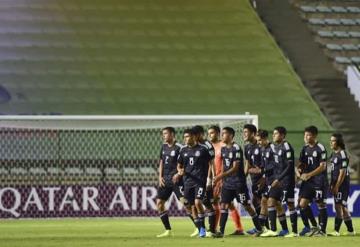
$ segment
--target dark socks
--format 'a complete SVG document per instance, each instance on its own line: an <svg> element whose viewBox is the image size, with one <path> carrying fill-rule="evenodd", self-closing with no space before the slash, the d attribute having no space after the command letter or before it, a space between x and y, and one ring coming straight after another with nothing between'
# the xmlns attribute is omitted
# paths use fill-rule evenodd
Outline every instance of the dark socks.
<svg viewBox="0 0 360 247"><path fill-rule="evenodd" d="M287 222L286 219L286 215L284 214L280 215L279 214L278 218L281 226L283 230L288 230Z"/></svg>
<svg viewBox="0 0 360 247"><path fill-rule="evenodd" d="M298 233L297 220L297 211L295 210L291 211L290 212L290 220L292 228L292 232L294 233Z"/></svg>
<svg viewBox="0 0 360 247"><path fill-rule="evenodd" d="M309 204L306 208L306 212L307 216L311 223L313 227L317 227L318 225L315 218L313 214L313 212Z"/></svg>
<svg viewBox="0 0 360 247"><path fill-rule="evenodd" d="M215 211L211 211L208 213L209 227L210 232L215 233L215 232L216 216Z"/></svg>
<svg viewBox="0 0 360 247"><path fill-rule="evenodd" d="M272 231L276 231L277 230L276 223L276 213L277 215L276 208L274 207L270 207L269 209L268 207L269 220L270 224L270 228Z"/></svg>
<svg viewBox="0 0 360 247"><path fill-rule="evenodd" d="M336 232L339 232L343 219L338 217L335 217L335 224L334 228Z"/></svg>
<svg viewBox="0 0 360 247"><path fill-rule="evenodd" d="M168 213L169 212L165 211L160 214L160 218L166 230L171 230L170 222L169 221Z"/></svg>
<svg viewBox="0 0 360 247"><path fill-rule="evenodd" d="M310 228L310 226L308 218L306 212L306 208L300 208L300 215L302 220L305 227Z"/></svg>
<svg viewBox="0 0 360 247"><path fill-rule="evenodd" d="M327 222L328 220L327 208L326 207L324 208L319 208L319 222L322 232L326 233Z"/></svg>
<svg viewBox="0 0 360 247"><path fill-rule="evenodd" d="M228 217L228 210L226 209L221 209L220 225L220 231L223 235L225 231L225 229L226 224Z"/></svg>
<svg viewBox="0 0 360 247"><path fill-rule="evenodd" d="M257 214L255 214L251 216L252 218L253 223L255 227L258 231L262 231L262 228L259 222L259 218Z"/></svg>
<svg viewBox="0 0 360 247"><path fill-rule="evenodd" d="M349 218L344 218L344 222L347 227L348 232L352 232L354 231L351 217L347 217Z"/></svg>
<svg viewBox="0 0 360 247"><path fill-rule="evenodd" d="M199 226L201 228L205 228L205 215L203 214L198 214Z"/></svg>

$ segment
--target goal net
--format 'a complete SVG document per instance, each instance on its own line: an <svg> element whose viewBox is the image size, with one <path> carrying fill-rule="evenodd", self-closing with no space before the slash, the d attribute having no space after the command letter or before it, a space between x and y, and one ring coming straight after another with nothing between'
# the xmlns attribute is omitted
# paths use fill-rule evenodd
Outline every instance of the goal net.
<svg viewBox="0 0 360 247"><path fill-rule="evenodd" d="M182 143L182 133L185 128L201 124L205 129L211 125L216 125L220 127L231 126L236 130L235 138L238 143L243 144L241 131L244 124L249 123L258 124L258 119L256 115L233 115L225 116L221 115L207 116L198 115L149 116L0 116L0 218L25 217L137 216L156 215L155 201L156 193L159 152L162 143L161 134L161 128L168 126L175 127L177 140ZM175 200L169 201L170 211L177 215L183 215L181 207Z"/></svg>

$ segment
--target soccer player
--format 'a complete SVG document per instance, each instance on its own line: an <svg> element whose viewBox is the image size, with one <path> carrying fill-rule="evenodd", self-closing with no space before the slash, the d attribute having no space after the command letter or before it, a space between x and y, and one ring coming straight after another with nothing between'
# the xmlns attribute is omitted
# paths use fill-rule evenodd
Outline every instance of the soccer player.
<svg viewBox="0 0 360 247"><path fill-rule="evenodd" d="M223 183L221 193L221 210L220 229L220 233L215 236L218 237L223 237L225 232L225 228L228 216L228 209L231 202L235 199L242 204L252 218L258 235L262 232L262 228L259 222L257 214L251 203L246 183L246 177L244 172L243 155L242 150L239 145L234 142L233 139L235 135L234 129L230 127L226 127L222 129L222 139L226 146L223 146L221 150L221 154L223 161L223 169L222 173L214 178L214 182L216 183L221 180Z"/></svg>
<svg viewBox="0 0 360 247"><path fill-rule="evenodd" d="M281 236L292 237L297 236L297 215L294 203L295 178L294 155L294 151L290 143L285 140L287 132L285 127L280 126L274 128L273 135L273 142L271 146L273 158L273 163L274 179L271 184L268 194L268 211L271 229L265 232L260 236L266 237ZM293 232L289 235L286 219L285 210L281 207L277 210L278 205L282 206L282 202L286 202L290 212L290 217ZM278 217L283 230L278 234L276 231L276 217L277 211L280 211Z"/></svg>
<svg viewBox="0 0 360 247"><path fill-rule="evenodd" d="M302 149L299 159L298 175L302 181L299 193L299 204L301 216L305 227L304 228L300 235L304 235L313 236L313 235L320 236L326 236L327 217L328 218L326 203L326 194L328 190L327 171L326 167L327 153L325 147L317 141L318 129L314 126L305 127L304 136L305 145ZM316 201L319 211L319 221L320 229L316 226L310 229L308 219L311 217L312 211L309 205L314 200Z"/></svg>
<svg viewBox="0 0 360 247"><path fill-rule="evenodd" d="M194 133L192 129L186 129L184 132L184 140L186 146L181 149L178 159L178 173L174 175L173 180L174 182L178 182L183 176L185 202L191 206L192 210L192 215L199 231L199 237L206 237L206 231L204 222L205 212L203 206L203 200L206 190L206 185L208 173L208 166L210 158L208 149L196 142Z"/></svg>
<svg viewBox="0 0 360 247"><path fill-rule="evenodd" d="M215 151L214 168L214 176L218 176L222 171L222 164L221 149L224 144L220 139L220 128L215 125L208 127L208 139L213 146ZM215 229L219 225L220 215L220 195L222 183L220 181L213 185L214 198L213 203L214 210L215 208L216 218ZM240 215L238 211L235 207L233 203L230 203L229 208L232 219L235 225L235 231L231 235L244 235L243 225L241 224L241 220Z"/></svg>
<svg viewBox="0 0 360 247"><path fill-rule="evenodd" d="M331 168L331 176L330 191L334 196L335 208L336 212L335 221L335 231L327 235L334 236L340 236L339 231L343 220L347 227L347 231L346 235L355 235L351 217L347 208L347 201L349 193L350 183L349 166L349 161L348 156L345 150L345 146L344 141L342 135L338 133L333 133L330 139L330 146L333 151L330 158Z"/></svg>
<svg viewBox="0 0 360 247"><path fill-rule="evenodd" d="M183 192L183 184L181 180L176 184L172 183L172 178L177 172L177 161L180 150L182 146L176 142L175 137L175 129L172 127L166 127L162 129L162 137L164 142L161 148L160 154L159 169L159 183L157 199L157 206L160 217L165 229L164 233L157 235L157 237L167 237L172 236L171 228L169 220L168 211L165 210L165 203L170 197L173 192L174 192L178 200L182 202L184 201Z"/></svg>
<svg viewBox="0 0 360 247"><path fill-rule="evenodd" d="M265 188L262 194L261 205L261 210L259 216L259 221L262 227L269 229L267 204L268 202L268 191L271 187L271 185L274 180L274 171L273 153L271 148L271 144L268 139L268 131L260 129L257 131L256 138L257 142L260 148L261 156L262 160L261 161L261 166L263 170L263 176L265 179Z"/></svg>
<svg viewBox="0 0 360 247"><path fill-rule="evenodd" d="M208 174L206 184L206 192L203 201L203 203L206 209L206 213L208 217L209 221L209 232L207 232L207 237L212 237L216 232L216 215L215 210L213 206L213 196L212 179L214 171L214 165L215 151L213 146L209 141L205 139L205 131L203 127L199 125L197 125L192 128L193 132L195 135L195 141L206 148L207 149L209 154L208 169ZM195 234L195 232L191 235Z"/></svg>
<svg viewBox="0 0 360 247"><path fill-rule="evenodd" d="M257 130L256 126L252 124L245 124L243 130L243 137L245 142L247 143L244 148L245 160L245 175L250 174L251 178L252 186L252 193L253 195L252 202L258 215L260 214L261 208L261 199L265 184L265 180L263 177L261 166L261 156L260 149L258 145L255 137ZM246 232L251 235L257 233L257 230L254 228Z"/></svg>

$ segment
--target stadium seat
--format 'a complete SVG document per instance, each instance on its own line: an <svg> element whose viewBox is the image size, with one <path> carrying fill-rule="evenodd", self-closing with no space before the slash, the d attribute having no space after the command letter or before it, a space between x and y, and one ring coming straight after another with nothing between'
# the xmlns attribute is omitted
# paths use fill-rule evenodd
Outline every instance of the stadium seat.
<svg viewBox="0 0 360 247"><path fill-rule="evenodd" d="M353 13L358 14L360 13L360 8L359 7L349 6L348 5L347 9L349 13Z"/></svg>
<svg viewBox="0 0 360 247"><path fill-rule="evenodd" d="M315 7L309 6L300 6L300 9L304 12L310 13L314 13L318 11L317 10Z"/></svg>
<svg viewBox="0 0 360 247"><path fill-rule="evenodd" d="M331 8L334 13L347 13L348 11L345 7L339 6L332 6Z"/></svg>
<svg viewBox="0 0 360 247"><path fill-rule="evenodd" d="M14 167L10 169L10 173L14 175L27 175L28 173L28 172L25 168L19 167Z"/></svg>
<svg viewBox="0 0 360 247"><path fill-rule="evenodd" d="M308 20L311 25L325 25L326 23L324 19L315 18L311 18Z"/></svg>
<svg viewBox="0 0 360 247"><path fill-rule="evenodd" d="M360 56L356 57L351 57L351 62L358 64L360 64Z"/></svg>
<svg viewBox="0 0 360 247"><path fill-rule="evenodd" d="M335 57L335 61L338 63L343 64L350 64L351 62L352 61L348 58L346 57Z"/></svg>
<svg viewBox="0 0 360 247"><path fill-rule="evenodd" d="M343 50L343 47L341 45L335 44L326 44L326 48L333 51L339 51Z"/></svg>
<svg viewBox="0 0 360 247"><path fill-rule="evenodd" d="M356 21L355 21L352 19L340 19L341 24L347 26L352 26L357 25Z"/></svg>
<svg viewBox="0 0 360 247"><path fill-rule="evenodd" d="M57 175L61 174L62 170L60 168L56 167L48 167L47 170L48 174L51 175Z"/></svg>
<svg viewBox="0 0 360 247"><path fill-rule="evenodd" d="M360 32L354 31L350 31L349 34L352 38L360 38Z"/></svg>
<svg viewBox="0 0 360 247"><path fill-rule="evenodd" d="M157 173L157 171L152 167L140 167L140 173L144 175L155 176Z"/></svg>
<svg viewBox="0 0 360 247"><path fill-rule="evenodd" d="M333 31L334 36L338 38L348 38L350 37L350 33L343 31Z"/></svg>
<svg viewBox="0 0 360 247"><path fill-rule="evenodd" d="M65 168L65 173L69 175L74 175L78 176L83 175L84 171L80 168L76 167L69 167Z"/></svg>
<svg viewBox="0 0 360 247"><path fill-rule="evenodd" d="M97 168L94 168L89 167L85 168L85 170L86 174L91 175L98 176L102 174L101 170Z"/></svg>
<svg viewBox="0 0 360 247"><path fill-rule="evenodd" d="M40 167L31 167L29 170L30 174L37 175L45 175L46 173L45 169Z"/></svg>
<svg viewBox="0 0 360 247"><path fill-rule="evenodd" d="M332 33L334 32L328 31L318 31L318 35L321 37L326 38L332 38L336 36Z"/></svg>
<svg viewBox="0 0 360 247"><path fill-rule="evenodd" d="M317 6L316 8L317 12L324 13L329 13L333 12L332 9L326 6Z"/></svg>
<svg viewBox="0 0 360 247"><path fill-rule="evenodd" d="M350 44L343 44L342 46L344 50L351 51L358 51L359 49L358 45Z"/></svg>
<svg viewBox="0 0 360 247"><path fill-rule="evenodd" d="M338 19L324 19L325 24L328 25L340 25L342 24L340 20Z"/></svg>
<svg viewBox="0 0 360 247"><path fill-rule="evenodd" d="M106 168L105 169L105 174L108 176L116 176L120 175L120 173L119 169L115 168L108 167Z"/></svg>

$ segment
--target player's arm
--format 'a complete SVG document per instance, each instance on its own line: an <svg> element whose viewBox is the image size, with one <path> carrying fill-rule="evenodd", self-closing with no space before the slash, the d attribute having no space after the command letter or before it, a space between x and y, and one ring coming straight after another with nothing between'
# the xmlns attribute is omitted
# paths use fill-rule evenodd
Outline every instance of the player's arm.
<svg viewBox="0 0 360 247"><path fill-rule="evenodd" d="M159 186L161 187L165 186L165 181L163 175L163 161L161 158L159 161L159 170L158 168L159 174Z"/></svg>
<svg viewBox="0 0 360 247"><path fill-rule="evenodd" d="M177 171L178 171L173 177L173 182L175 183L179 182L180 178L184 175L185 171L184 173L184 162L183 157L181 151L178 157L177 164Z"/></svg>
<svg viewBox="0 0 360 247"><path fill-rule="evenodd" d="M250 167L249 168L249 173L251 174L255 174L257 175L262 174L261 163L261 153L258 147L256 150L255 148L254 156L253 156L254 158L253 163L254 165Z"/></svg>
<svg viewBox="0 0 360 247"><path fill-rule="evenodd" d="M207 189L211 189L212 185L213 178L215 174L214 167L214 159L212 159L209 161L209 165L208 172L207 181L206 185Z"/></svg>
<svg viewBox="0 0 360 247"><path fill-rule="evenodd" d="M240 162L237 160L236 159L233 163L233 167L230 169L226 171L223 171L222 173L215 177L215 182L216 182L228 176L230 176L234 174L239 171L240 166Z"/></svg>
<svg viewBox="0 0 360 247"><path fill-rule="evenodd" d="M338 178L336 183L331 190L334 195L336 195L337 194L339 189L341 185L344 181L345 179L348 166L348 161L346 159L342 159L341 162L341 169L340 169Z"/></svg>
<svg viewBox="0 0 360 247"><path fill-rule="evenodd" d="M310 179L312 177L316 176L320 174L326 170L326 162L322 161L324 162L321 162L319 166L315 169L312 171L308 173L304 173L301 175L301 179L305 181Z"/></svg>

